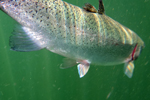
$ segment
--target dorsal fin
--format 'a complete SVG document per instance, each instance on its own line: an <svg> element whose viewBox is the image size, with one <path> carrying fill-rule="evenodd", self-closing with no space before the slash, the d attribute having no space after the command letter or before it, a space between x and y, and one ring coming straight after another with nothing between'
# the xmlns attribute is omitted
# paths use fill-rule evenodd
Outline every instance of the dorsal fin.
<svg viewBox="0 0 150 100"><path fill-rule="evenodd" d="M95 7L88 3L87 2L83 8L87 11L90 12L97 13L97 11Z"/></svg>
<svg viewBox="0 0 150 100"><path fill-rule="evenodd" d="M99 8L98 13L100 14L104 14L105 10L104 11L104 6L102 0L99 0Z"/></svg>
<svg viewBox="0 0 150 100"><path fill-rule="evenodd" d="M87 2L83 8L84 9L89 12L95 13L104 14L105 13L104 6L102 0L99 0L99 10L97 11L95 7L88 3Z"/></svg>

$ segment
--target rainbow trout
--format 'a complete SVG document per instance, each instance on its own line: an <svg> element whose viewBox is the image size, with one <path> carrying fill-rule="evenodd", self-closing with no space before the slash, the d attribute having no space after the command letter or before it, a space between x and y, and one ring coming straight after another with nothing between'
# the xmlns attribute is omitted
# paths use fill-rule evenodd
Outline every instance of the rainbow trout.
<svg viewBox="0 0 150 100"><path fill-rule="evenodd" d="M89 4L85 4L84 9L78 7L60 0L0 0L0 9L6 13L14 19L19 23L15 28L10 39L10 45L12 50L25 52L39 50L44 48L50 51L66 57L63 64L62 63L61 68L68 68L77 65L77 67L80 78L84 76L88 72L90 64L105 65L103 66L110 65L114 65L118 64L125 63L124 67L124 71L126 75L130 78L133 76L134 65L133 61L139 56L140 52L144 46L144 43L140 37L134 32L116 21L105 15L102 0L99 0L99 10L97 11L93 6Z"/></svg>

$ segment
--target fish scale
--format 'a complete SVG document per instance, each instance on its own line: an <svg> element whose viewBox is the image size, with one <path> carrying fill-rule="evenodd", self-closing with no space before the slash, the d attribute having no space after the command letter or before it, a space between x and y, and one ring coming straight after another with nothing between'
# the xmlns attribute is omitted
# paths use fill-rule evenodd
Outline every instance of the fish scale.
<svg viewBox="0 0 150 100"><path fill-rule="evenodd" d="M69 63L71 66L75 63L81 63L77 65L80 75L82 70L82 74L81 76L85 74L84 71L87 72L89 68L90 63L101 65L111 65L125 63L125 67L129 69L125 72L129 78L132 74L132 73L128 73L131 68L133 73L133 68L134 65L132 60L139 56L141 50L144 46L144 42L142 40L137 34L121 24L104 14L104 12L99 12L94 10L94 12L91 11L90 8L95 9L92 5L87 9L89 10L83 9L68 3L61 0L0 0L0 8L19 23L20 25L14 30L13 34L10 38L10 45L13 50L18 51L30 51L39 50L45 48L53 52L74 60L73 64ZM104 11L103 7L99 7L99 11ZM102 0L98 0L100 4ZM71 61L73 60L68 60Z"/></svg>
<svg viewBox="0 0 150 100"><path fill-rule="evenodd" d="M70 24L66 25L65 27L69 27L70 29L70 34L69 33L66 37L66 39L69 39L70 35L72 35L71 37L71 41L73 44L73 42L77 44L75 45L82 45L82 43L88 42L86 43L91 44L88 46L92 46L96 44L91 40L93 39L89 39L90 37L94 38L98 38L96 37L98 36L93 33L97 33L94 31L98 31L98 27L97 29L93 28L96 23L97 23L96 20L93 19L94 14L88 13L86 12L85 11L81 12L78 11L78 9L82 10L80 9L81 8L75 7L75 10L74 9L70 7L71 4L64 3L67 5L69 5L65 7L67 7L66 12L68 12L70 17L69 17L70 19ZM51 32L48 33L53 34L54 32L54 36L58 38L58 33L61 38L64 33L61 31L63 31L63 27L61 28L58 27L60 26L55 24L59 22L57 21L61 21L57 19L62 18L62 20L69 20L64 17L65 15L60 13L59 14L60 6L61 7L62 7L61 11L62 9L63 11L63 7L61 6L63 2L61 1L57 1L59 2L58 4L55 0L55 4L50 1L48 1L48 4L50 4L51 9L54 8L56 9L53 10L49 10L50 14L54 14L54 16L57 15L56 17L52 17L54 18L54 22L53 23L50 19L51 27L50 25ZM82 24L77 24L77 22L79 22L81 21L76 20L75 21L73 17L70 13L74 10L73 14L74 12L74 14L77 20L78 17L77 15L81 15L82 15L81 13L85 12L83 16L88 16L88 17L83 19L81 22L87 22L88 22L85 26L85 28L83 23L83 28L77 27ZM41 21L39 17L40 16L41 16L46 13L41 10L42 8L42 4L35 2L37 3L34 3L38 5L35 10L36 11L38 11L37 19L36 17L38 24L40 20ZM104 44L106 40L107 34L107 32L103 31L99 32L103 35L99 35L102 36L99 40L103 40L102 43ZM84 34L85 31L85 33L89 31L91 34L92 32L92 34L86 35L84 36L85 38L85 40L81 38L82 37L83 37L83 34L79 31L83 31ZM104 23L104 21L107 21L103 17L99 16L102 20L101 19L100 23ZM105 31L105 25L107 26L108 24L102 24L103 26L102 30L104 29ZM75 27L70 27L72 26L71 25L73 26L76 24L76 30ZM45 23L47 22L44 22L48 20L45 20L41 26ZM76 15L75 11L78 12L80 12ZM42 1L43 3L44 5L45 4L44 1ZM57 9L59 9L59 10L55 11ZM27 5L28 3L30 7L30 5L28 2ZM62 24L65 22L60 23ZM59 18L57 17L58 15L59 17ZM98 17L96 18L95 19L99 18ZM54 25L54 27L51 26ZM67 28L65 29L69 30ZM41 8L40 6L41 4ZM33 7L32 5L31 7ZM69 10L70 8L70 12ZM62 35L60 35L61 33ZM80 33L81 35L79 35ZM84 42L82 41L84 40ZM69 40L68 42L70 42ZM49 8L49 5L48 6ZM37 10L38 9L40 10ZM43 21L43 18L42 19ZM88 29L89 28L91 29ZM55 30L56 29L58 30Z"/></svg>
<svg viewBox="0 0 150 100"><path fill-rule="evenodd" d="M41 27L48 22L52 24L49 26L52 32L48 32L51 34L55 33L53 34L57 37L58 37L57 34L59 34L60 38L66 38L63 40L67 39L65 40L69 42L68 39L72 41L71 42L71 43L75 43L77 45L82 45L84 44L86 40L88 44L93 43L92 39L88 39L92 36L93 39L97 37L97 31L99 31L99 27L95 28L96 24L98 24L98 21L96 21L97 19L101 20L100 23L104 23L106 21L106 23L107 24L102 24L102 30L100 33L103 35L98 36L100 39L98 40L102 40L102 43L106 43L104 42L108 40L105 38L110 36L106 34L111 32L105 32L106 27L107 28L110 28L109 24L107 23L108 21L105 20L104 17L99 16L99 19L97 16L94 20L95 13L91 14L90 12L90 14L77 7L72 7L73 5L66 3L64 3L60 0L58 1L59 3L56 2L57 0L55 1L55 5L54 3L50 4L53 0L48 1L40 0L44 3L39 3L35 0L32 0L36 2L34 3L26 3L23 5L29 6L29 9L26 10L27 11L29 10L29 12L27 12L27 17L30 10L31 9L33 9L32 7L35 5L37 6L35 10L32 14L33 16L37 15L36 16L35 20L33 17L33 21L38 21L36 22L41 24L40 28ZM51 16L53 17L53 21L43 18L46 15L45 8L48 7L47 9L50 14L54 14ZM88 35L90 36L85 35L84 33L88 32L87 31L92 34ZM69 31L68 34L70 31L70 34L66 35L66 32ZM45 3L47 4L47 1L50 5L45 5ZM67 14L71 14L69 15L66 14L65 11L69 13ZM67 25L63 27L60 26L63 25ZM113 30L114 27L111 27L113 28L109 30ZM64 7L64 4L68 6ZM84 16L89 16L84 18L83 18ZM38 15L35 14L37 14L36 12L38 11ZM85 24L83 24L87 22L89 23ZM59 25L57 25L58 23L59 21ZM121 37L121 36L119 38L123 39ZM82 17L78 17L81 16L82 14ZM70 37L71 39L67 38ZM31 8L30 5L32 5ZM71 16L73 15L74 13L74 16ZM68 18L67 16L68 16L70 17ZM54 27L51 26L55 25L54 26ZM18 4L20 3L19 1ZM51 9L54 8L56 9ZM66 10L63 9L65 8ZM104 26L106 25L107 27ZM86 39L87 36L87 41ZM99 39L94 39L97 40ZM16 3L15 5L17 5ZM61 10L61 14L60 12ZM56 10L57 9L59 10ZM48 14L47 15L48 17ZM61 22L63 23L60 23ZM77 27L74 27L75 26ZM55 30L56 29L58 30ZM100 37L101 36L103 37ZM85 38L82 38L83 37Z"/></svg>

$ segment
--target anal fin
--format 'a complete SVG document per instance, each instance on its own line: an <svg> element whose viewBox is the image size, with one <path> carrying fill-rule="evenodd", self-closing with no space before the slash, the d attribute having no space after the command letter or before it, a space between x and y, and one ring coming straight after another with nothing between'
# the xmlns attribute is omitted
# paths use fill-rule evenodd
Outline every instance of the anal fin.
<svg viewBox="0 0 150 100"><path fill-rule="evenodd" d="M125 63L124 68L124 73L130 78L132 78L134 69L134 64L132 60L131 62Z"/></svg>

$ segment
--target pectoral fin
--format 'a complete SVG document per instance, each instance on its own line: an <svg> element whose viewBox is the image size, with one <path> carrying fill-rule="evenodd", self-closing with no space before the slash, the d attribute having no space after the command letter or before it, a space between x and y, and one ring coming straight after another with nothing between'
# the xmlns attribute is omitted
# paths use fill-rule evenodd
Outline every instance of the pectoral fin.
<svg viewBox="0 0 150 100"><path fill-rule="evenodd" d="M134 64L132 60L131 62L125 63L124 68L124 73L130 78L132 78L133 73L134 69Z"/></svg>
<svg viewBox="0 0 150 100"><path fill-rule="evenodd" d="M88 71L90 67L90 64L88 63L84 64L78 64L77 68L78 70L79 77L82 78L84 75L85 77L85 75Z"/></svg>

